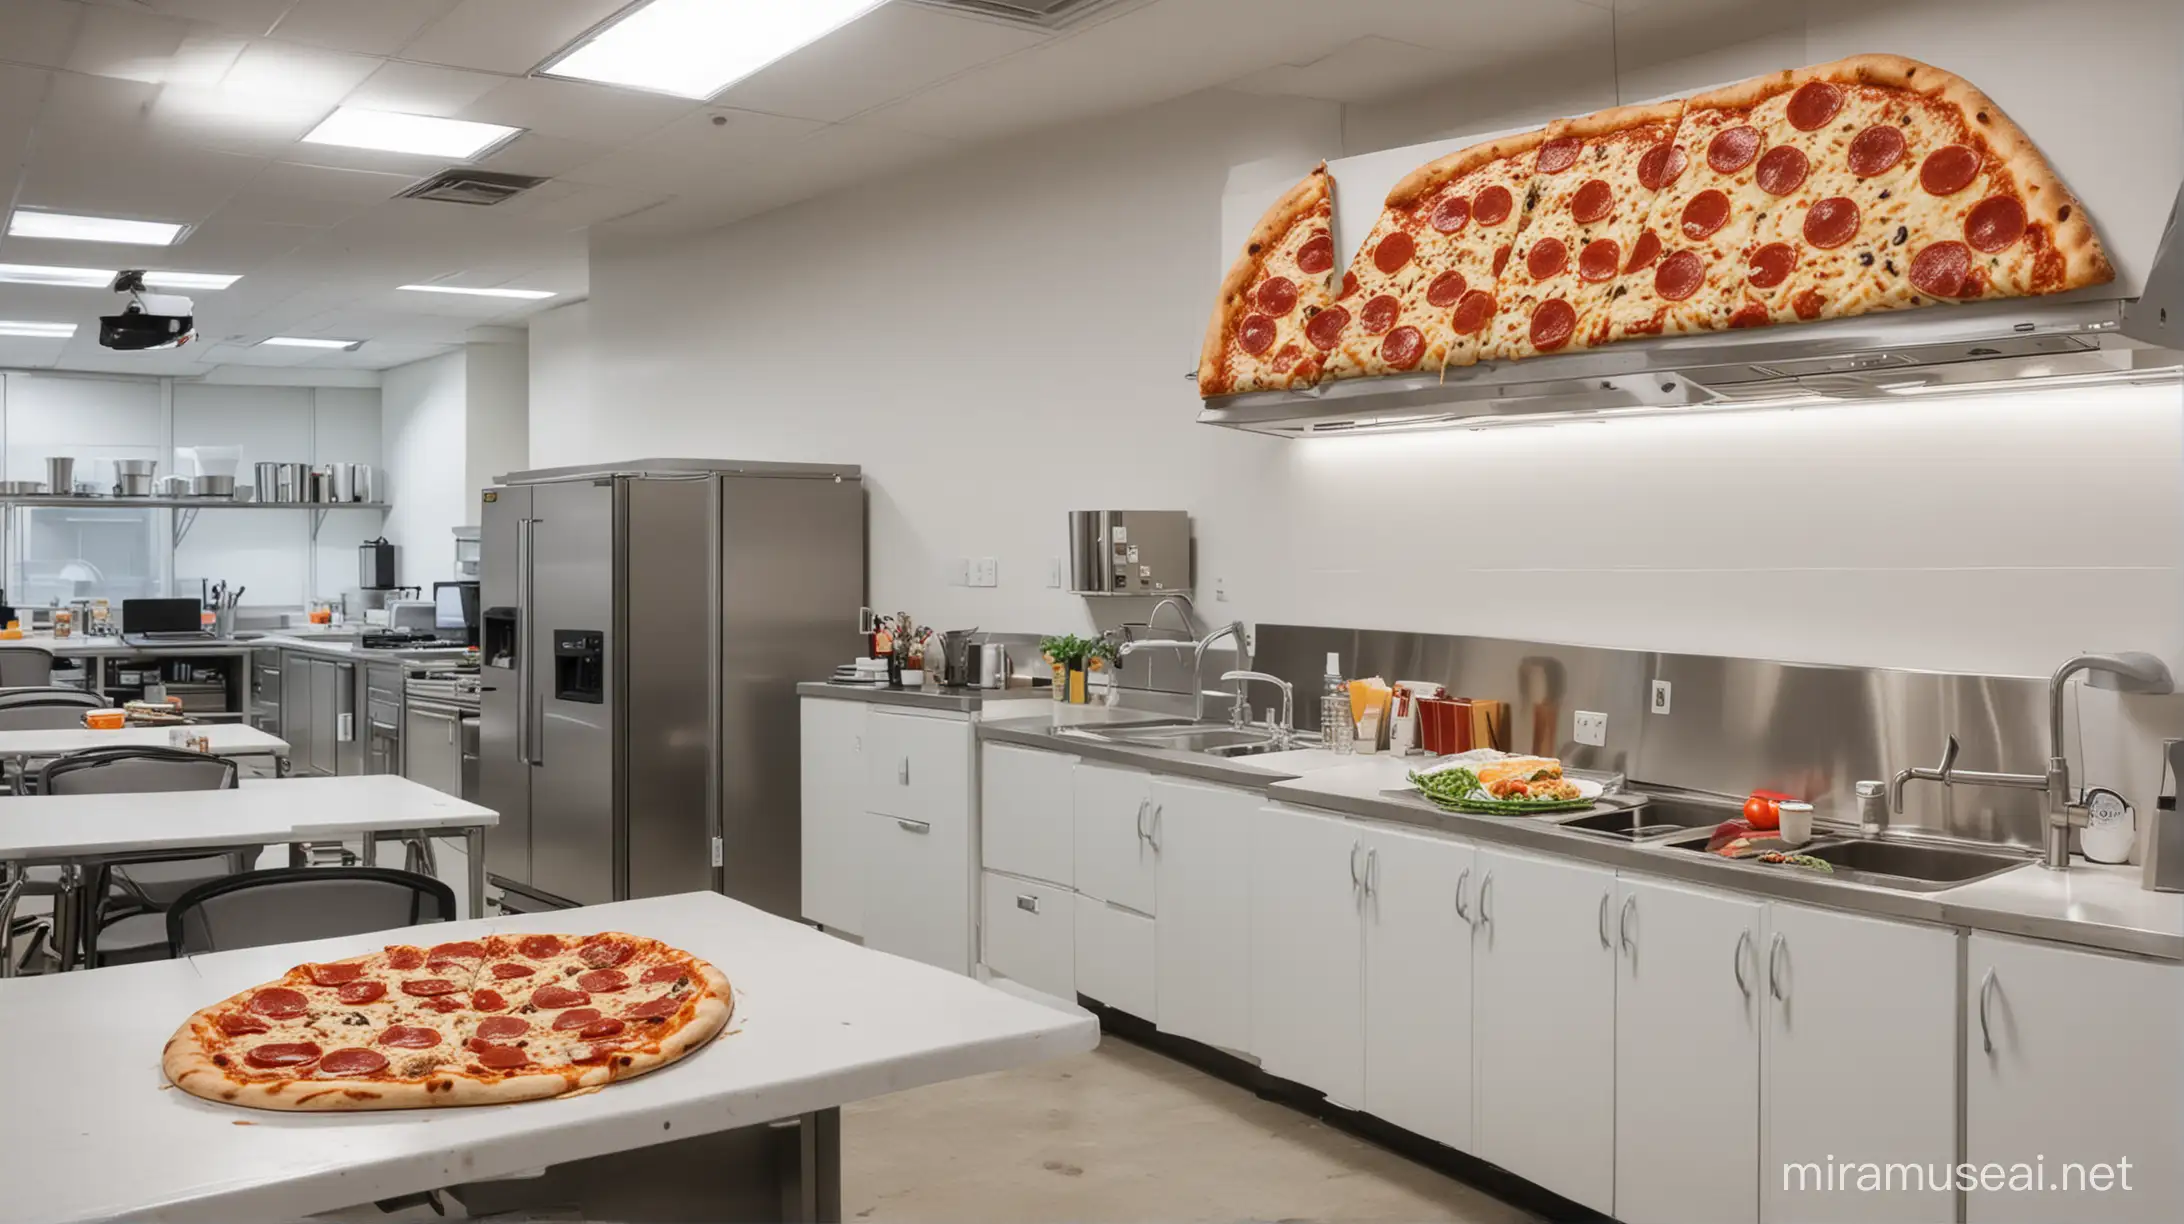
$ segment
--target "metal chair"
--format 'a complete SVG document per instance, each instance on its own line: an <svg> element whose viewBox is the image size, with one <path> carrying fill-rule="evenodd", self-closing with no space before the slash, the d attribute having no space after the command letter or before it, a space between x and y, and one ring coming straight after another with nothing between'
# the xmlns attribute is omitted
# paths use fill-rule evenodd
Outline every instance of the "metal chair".
<svg viewBox="0 0 2184 1224"><path fill-rule="evenodd" d="M42 647L34 646L0 646L0 688L49 686L56 661L52 652Z"/></svg>
<svg viewBox="0 0 2184 1224"><path fill-rule="evenodd" d="M163 958L165 940L158 914L199 884L247 870L263 847L247 847L219 855L151 859L94 871L86 896L88 905L97 907L85 924L86 964L96 965ZM72 754L50 761L39 774L38 792L55 796L79 794L139 794L236 788L239 768L233 760L193 752L159 747L114 747ZM153 920L131 923L130 918L142 916Z"/></svg>
<svg viewBox="0 0 2184 1224"><path fill-rule="evenodd" d="M438 879L396 869L360 866L284 868L246 872L201 884L180 898L165 914L166 954L178 956L374 932L457 919L453 889Z"/></svg>
<svg viewBox="0 0 2184 1224"><path fill-rule="evenodd" d="M71 688L49 686L41 687L15 688L0 692L0 730L81 729L83 710L107 708L109 703L98 695Z"/></svg>

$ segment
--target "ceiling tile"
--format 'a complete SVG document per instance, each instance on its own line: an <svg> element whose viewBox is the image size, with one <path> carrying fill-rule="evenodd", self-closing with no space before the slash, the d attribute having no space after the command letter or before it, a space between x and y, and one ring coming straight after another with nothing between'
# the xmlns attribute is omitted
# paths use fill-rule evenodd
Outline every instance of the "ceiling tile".
<svg viewBox="0 0 2184 1224"><path fill-rule="evenodd" d="M445 17L457 0L370 0L369 4L350 0L299 0L272 31L274 37L318 47L377 56L392 56L408 44L429 24Z"/></svg>
<svg viewBox="0 0 2184 1224"><path fill-rule="evenodd" d="M260 222L217 216L193 229L172 251L170 263L243 274L274 263L317 237L323 227Z"/></svg>
<svg viewBox="0 0 2184 1224"><path fill-rule="evenodd" d="M522 127L547 135L604 144L624 144L658 131L671 122L698 112L698 104L689 100L577 82L537 78L509 80L459 113L459 118Z"/></svg>
<svg viewBox="0 0 2184 1224"><path fill-rule="evenodd" d="M250 36L265 36L296 0L140 0L145 6L160 13L206 22Z"/></svg>
<svg viewBox="0 0 2184 1224"><path fill-rule="evenodd" d="M0 182L12 184L14 172L28 152L32 130L48 87L49 75L45 70L0 64Z"/></svg>
<svg viewBox="0 0 2184 1224"><path fill-rule="evenodd" d="M576 229L630 214L659 203L667 198L664 193L639 189L560 182L547 185L498 207L535 225Z"/></svg>
<svg viewBox="0 0 2184 1224"><path fill-rule="evenodd" d="M718 104L832 122L893 100L975 66L1036 45L1048 35L1001 24L961 18L914 5L892 4L881 8L749 77L715 99Z"/></svg>
<svg viewBox="0 0 2184 1224"><path fill-rule="evenodd" d="M1375 36L1362 37L1307 63L1278 65L1241 76L1227 83L1228 87L1250 93L1311 98L1340 102L1370 101L1418 89L1449 76L1460 69L1461 60L1449 52Z"/></svg>
<svg viewBox="0 0 2184 1224"><path fill-rule="evenodd" d="M388 200L407 188L415 179L408 175L358 170L292 161L281 161L269 164L244 194L275 194L307 199L367 206Z"/></svg>
<svg viewBox="0 0 2184 1224"><path fill-rule="evenodd" d="M88 10L65 0L7 0L0 8L0 48L5 48L5 58L16 63L58 68L67 62L78 25Z"/></svg>
<svg viewBox="0 0 2184 1224"><path fill-rule="evenodd" d="M74 147L39 140L16 196L21 205L57 210L196 223L206 218L266 163L263 159L234 154L152 146L109 145L99 158L83 158ZM80 251L79 264L98 248L94 243L46 243L62 251ZM11 262L71 262L57 258Z"/></svg>
<svg viewBox="0 0 2184 1224"><path fill-rule="evenodd" d="M503 77L431 65L388 61L342 102L349 105L410 114L455 117L466 107L505 83Z"/></svg>
<svg viewBox="0 0 2184 1224"><path fill-rule="evenodd" d="M160 89L144 115L150 138L169 145L186 145L220 151L268 156L286 151L325 117L326 105L281 95L267 96L221 87L171 85Z"/></svg>
<svg viewBox="0 0 2184 1224"><path fill-rule="evenodd" d="M483 168L495 171L552 178L594 161L612 151L612 146L528 133L518 137L498 152L478 163Z"/></svg>
<svg viewBox="0 0 2184 1224"><path fill-rule="evenodd" d="M62 356L69 343L66 339L36 339L20 337L0 337L0 367L17 368L47 368L55 364Z"/></svg>
<svg viewBox="0 0 2184 1224"><path fill-rule="evenodd" d="M764 174L759 158L777 152L824 126L813 122L770 115L715 108L690 115L642 141L627 146L565 175L573 181L673 194L727 176L755 176Z"/></svg>
<svg viewBox="0 0 2184 1224"><path fill-rule="evenodd" d="M240 94L283 98L291 104L315 102L330 107L352 93L378 69L380 62L369 57L268 40L254 40L244 51L221 85Z"/></svg>
<svg viewBox="0 0 2184 1224"><path fill-rule="evenodd" d="M400 52L403 59L514 74L525 73L626 6L628 0L462 0L453 12L427 29Z"/></svg>
<svg viewBox="0 0 2184 1224"><path fill-rule="evenodd" d="M120 79L58 72L51 75L45 103L37 122L37 141L42 146L57 142L82 147L105 149L114 145L146 141L146 118L160 91L158 86Z"/></svg>
<svg viewBox="0 0 2184 1224"><path fill-rule="evenodd" d="M103 7L87 7L76 41L65 65L71 71L158 84L166 80L176 54L192 28L188 22L142 11Z"/></svg>

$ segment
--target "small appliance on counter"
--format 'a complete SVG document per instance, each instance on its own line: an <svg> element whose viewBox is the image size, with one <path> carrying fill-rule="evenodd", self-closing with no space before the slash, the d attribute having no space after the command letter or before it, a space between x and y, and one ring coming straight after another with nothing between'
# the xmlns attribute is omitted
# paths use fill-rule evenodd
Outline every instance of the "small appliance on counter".
<svg viewBox="0 0 2184 1224"><path fill-rule="evenodd" d="M458 638L466 645L478 645L480 623L480 583L476 581L453 581L433 583L433 602L436 611L433 629L443 637Z"/></svg>
<svg viewBox="0 0 2184 1224"><path fill-rule="evenodd" d="M1191 590L1193 582L1193 552L1188 512L1100 510L1069 512L1069 543L1071 591L1081 595L1152 595Z"/></svg>
<svg viewBox="0 0 2184 1224"><path fill-rule="evenodd" d="M2184 782L2184 740L2166 740L2163 745L2165 781L2149 819L2143 846L2141 887L2147 891L2184 893L2184 814L2177 810L2177 791Z"/></svg>

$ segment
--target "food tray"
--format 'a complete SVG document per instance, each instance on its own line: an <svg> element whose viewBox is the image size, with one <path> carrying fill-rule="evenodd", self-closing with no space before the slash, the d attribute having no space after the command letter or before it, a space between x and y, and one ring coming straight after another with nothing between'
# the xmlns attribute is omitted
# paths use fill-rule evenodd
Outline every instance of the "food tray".
<svg viewBox="0 0 2184 1224"><path fill-rule="evenodd" d="M1587 815L1628 810L1646 805L1645 797L1631 794L1604 795L1594 799L1582 799L1546 804L1519 805L1503 801L1460 801L1462 806L1434 799L1413 787L1384 788L1380 793L1385 797L1422 801L1440 810L1459 814L1521 817Z"/></svg>

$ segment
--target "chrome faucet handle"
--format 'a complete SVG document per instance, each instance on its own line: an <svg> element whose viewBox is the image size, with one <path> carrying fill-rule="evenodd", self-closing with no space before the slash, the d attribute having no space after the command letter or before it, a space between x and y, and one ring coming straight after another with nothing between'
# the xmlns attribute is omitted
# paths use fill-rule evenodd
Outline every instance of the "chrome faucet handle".
<svg viewBox="0 0 2184 1224"><path fill-rule="evenodd" d="M1947 784L1960 750L1960 745L1956 736L1951 734L1947 739L1943 756L1937 771L1940 781Z"/></svg>

